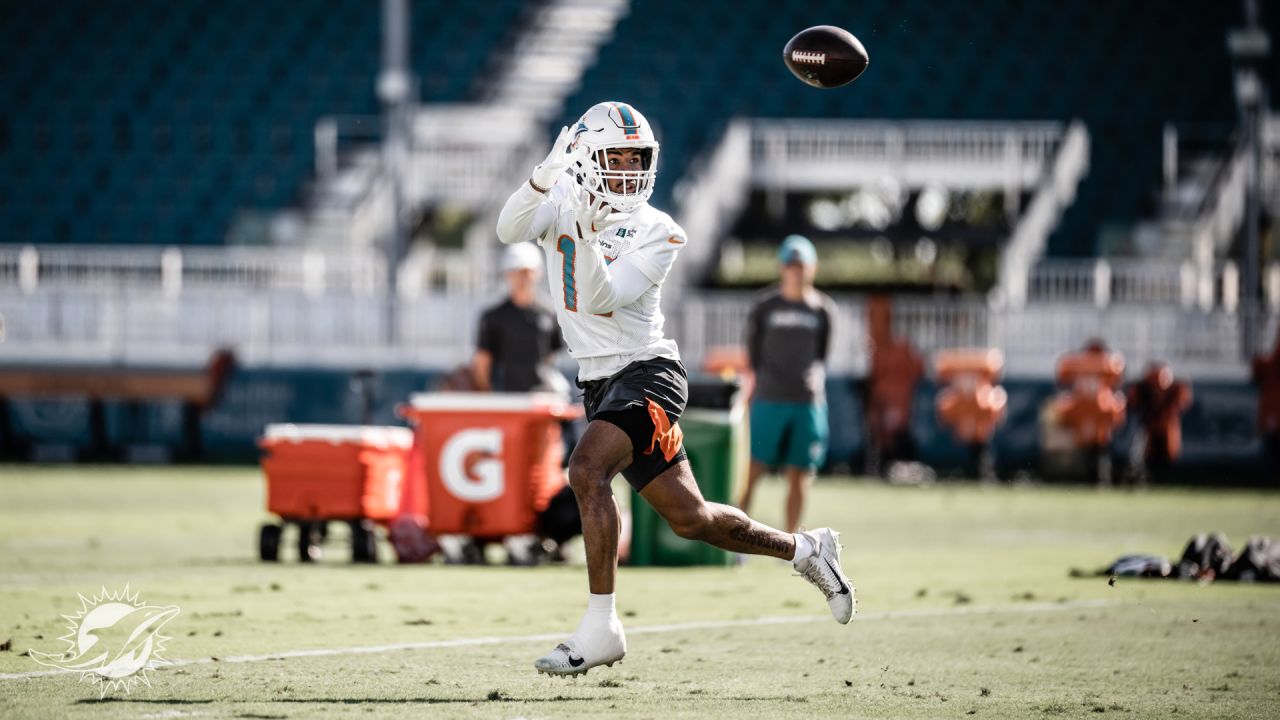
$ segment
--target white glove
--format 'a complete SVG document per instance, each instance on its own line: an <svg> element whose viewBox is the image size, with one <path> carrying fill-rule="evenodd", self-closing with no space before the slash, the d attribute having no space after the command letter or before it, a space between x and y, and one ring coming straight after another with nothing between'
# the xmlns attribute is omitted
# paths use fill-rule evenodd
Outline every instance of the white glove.
<svg viewBox="0 0 1280 720"><path fill-rule="evenodd" d="M575 136L566 125L562 129L546 159L533 170L530 178L535 190L546 193L564 174L566 169L571 165L579 161L585 154L585 145L570 151L569 147Z"/></svg>
<svg viewBox="0 0 1280 720"><path fill-rule="evenodd" d="M592 194L584 190L580 194L580 198L576 207L575 218L580 239L589 245L594 246L594 241L600 234L613 229L631 217L629 213L616 212L601 199L592 200Z"/></svg>

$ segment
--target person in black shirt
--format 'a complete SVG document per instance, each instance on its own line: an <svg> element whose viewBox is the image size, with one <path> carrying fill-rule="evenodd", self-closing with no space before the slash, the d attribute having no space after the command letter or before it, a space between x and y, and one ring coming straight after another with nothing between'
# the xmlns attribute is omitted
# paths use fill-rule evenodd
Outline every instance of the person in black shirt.
<svg viewBox="0 0 1280 720"><path fill-rule="evenodd" d="M817 250L808 239L794 234L785 239L779 251L781 279L779 285L766 291L754 304L749 315L746 342L754 382L750 403L750 465L738 507L748 512L757 482L768 470L781 469L789 484L786 508L786 529L794 534L799 528L809 486L826 457L829 432L825 391L826 365L836 307L832 299L812 286L817 265Z"/></svg>
<svg viewBox="0 0 1280 720"><path fill-rule="evenodd" d="M549 362L552 357L563 345L553 312L537 302L536 289L543 261L540 250L531 243L523 243L506 248L502 263L508 288L508 298L487 310L481 315L477 348L471 366L474 385L479 391L526 392L536 390L567 392L567 382Z"/></svg>

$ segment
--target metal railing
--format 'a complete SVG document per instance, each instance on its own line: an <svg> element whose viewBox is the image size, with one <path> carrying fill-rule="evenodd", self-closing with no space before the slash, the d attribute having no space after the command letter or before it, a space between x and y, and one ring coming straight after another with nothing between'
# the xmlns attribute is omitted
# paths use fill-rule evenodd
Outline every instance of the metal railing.
<svg viewBox="0 0 1280 720"><path fill-rule="evenodd" d="M679 266L687 276L699 272L707 266L714 254L716 245L725 229L741 211L749 196L751 168L751 151L752 133L750 120L733 120L727 126L719 142L706 161L678 183L675 189L676 214L683 229L694 242L688 243L683 252L683 261Z"/></svg>
<svg viewBox="0 0 1280 720"><path fill-rule="evenodd" d="M1051 377L1059 357L1096 337L1126 356L1131 374L1139 373L1148 363L1158 360L1170 362L1180 375L1212 379L1242 379L1248 376L1250 354L1241 347L1241 332L1247 312L1259 313L1263 338L1274 338L1279 314L1265 308L1228 310L1219 308L1208 311L1181 308L1178 304L1114 305L1102 311L1089 303L1030 303L1024 307L992 306L983 301L916 298L896 298L892 310L894 335L907 338L924 359L941 349L975 347L1001 348L1006 358L1006 374L1015 377ZM683 320L676 334L685 360L695 367L709 347L740 344L750 303L740 296L701 295L682 298L679 313ZM837 297L838 314L830 364L833 372L860 375L866 372L868 340L865 319L865 300L860 296Z"/></svg>
<svg viewBox="0 0 1280 720"><path fill-rule="evenodd" d="M1074 200L1077 188L1087 171L1089 164L1089 136L1082 123L1076 121L1070 125L1052 161L1042 166L1043 173L1037 180L1035 193L1026 209L1019 218L1009 239L1001 250L999 289L1005 300L1017 306L1025 301L1028 278L1032 265L1043 255L1048 237L1056 226L1063 212Z"/></svg>
<svg viewBox="0 0 1280 720"><path fill-rule="evenodd" d="M1198 278L1191 262L1152 261L1133 259L1090 259L1074 260L1056 259L1039 262L1032 270L1028 283L1028 297L1033 301L1079 303L1092 303L1102 308L1112 303L1170 303L1188 307L1196 302Z"/></svg>
<svg viewBox="0 0 1280 720"><path fill-rule="evenodd" d="M1065 128L1057 122L998 123L994 122L921 121L903 122L819 120L757 120L753 122L752 159L756 184L803 188L815 188L890 177L909 185L936 182L949 187L980 187L1029 186L1039 181L1064 139Z"/></svg>
<svg viewBox="0 0 1280 720"><path fill-rule="evenodd" d="M1247 154L1242 146L1232 150L1221 173L1205 199L1199 218L1194 223L1192 252L1195 260L1202 267L1209 266L1217 255L1225 251L1244 221L1246 188Z"/></svg>
<svg viewBox="0 0 1280 720"><path fill-rule="evenodd" d="M382 292L386 285L386 263L381 253L370 251L346 251L269 247L178 247L46 245L42 246L0 245L0 289L15 288L29 295L43 288L117 292L123 289L157 290L173 297L188 289L206 289L232 293L244 290L302 290L313 296L333 291L370 295Z"/></svg>
<svg viewBox="0 0 1280 720"><path fill-rule="evenodd" d="M174 298L159 291L122 288L64 289L44 288L32 296L0 287L0 315L5 319L6 337L0 344L0 362L39 365L75 363L200 366L219 348L232 348L242 363L253 366L398 366L443 367L471 356L478 313L492 298L427 295L397 302L395 339L388 342L386 298L338 292L313 297L298 291L239 291L189 290Z"/></svg>
<svg viewBox="0 0 1280 720"><path fill-rule="evenodd" d="M1119 258L1101 258L1076 260L1058 259L1041 261L1032 269L1028 282L1028 298L1034 302L1063 303L1091 303L1100 308L1115 304L1158 305L1173 305L1184 308L1198 307L1202 310L1210 310L1217 306L1230 310L1242 304L1238 269L1234 261L1223 261L1205 272L1188 259L1181 262L1155 259ZM1280 263L1271 262L1264 271L1263 291L1266 305L1270 308L1280 307Z"/></svg>

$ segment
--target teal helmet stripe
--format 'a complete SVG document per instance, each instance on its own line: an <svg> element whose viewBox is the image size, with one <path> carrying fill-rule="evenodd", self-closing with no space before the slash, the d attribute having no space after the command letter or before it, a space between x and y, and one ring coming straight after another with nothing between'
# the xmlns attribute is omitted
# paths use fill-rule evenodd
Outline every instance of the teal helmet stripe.
<svg viewBox="0 0 1280 720"><path fill-rule="evenodd" d="M622 119L624 128L638 128L639 126L630 107L624 103L616 103L615 106L617 108Z"/></svg>

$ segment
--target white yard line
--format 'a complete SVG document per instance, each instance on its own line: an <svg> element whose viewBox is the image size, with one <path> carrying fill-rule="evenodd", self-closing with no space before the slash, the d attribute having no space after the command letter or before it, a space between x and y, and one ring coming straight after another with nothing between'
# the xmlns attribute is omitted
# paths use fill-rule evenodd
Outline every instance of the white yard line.
<svg viewBox="0 0 1280 720"><path fill-rule="evenodd" d="M508 645L563 640L566 634L562 632L515 636L489 636L350 647L304 649L257 655L222 656L216 660L211 657L168 661L163 667L223 663L249 663L296 658L385 653L394 651L436 649L488 645ZM1056 603L1029 603L1016 605L981 607L953 607L857 614L854 622L915 618L1012 613L1043 613L1109 606L1119 604L1110 600L1087 600ZM833 622L829 615L775 616L735 620L707 621L630 627L626 629L628 635L651 634L746 627ZM0 674L0 680L13 680L80 673L80 671L52 670Z"/></svg>

